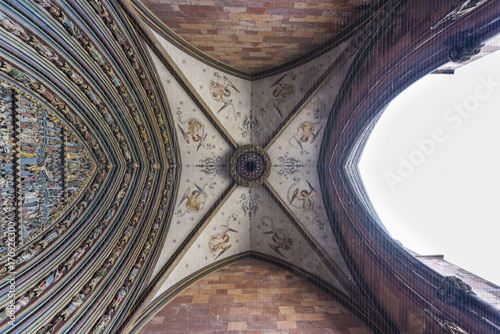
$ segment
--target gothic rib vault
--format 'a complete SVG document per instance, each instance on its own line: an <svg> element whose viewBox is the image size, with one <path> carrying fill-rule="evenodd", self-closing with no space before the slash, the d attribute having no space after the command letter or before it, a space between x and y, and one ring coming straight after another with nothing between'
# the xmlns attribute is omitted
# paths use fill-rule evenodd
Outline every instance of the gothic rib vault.
<svg viewBox="0 0 500 334"><path fill-rule="evenodd" d="M0 99L2 110L2 177L9 192L2 193L3 225L0 309L0 331L7 333L113 333L138 331L171 297L198 277L244 257L252 256L280 265L306 277L336 298L376 333L437 329L438 325L425 314L424 306L444 318L459 322L462 311L438 301L430 290L442 277L417 263L389 240L381 247L376 242L384 236L371 217L366 198L356 193L360 183L351 169L361 133L394 94L381 72L389 68L393 79L406 55L417 55L419 42L440 50L423 68L421 72L400 80L400 89L447 58L443 39L458 29L453 17L434 30L429 28L454 8L451 2L441 7L409 1L385 1L358 8L357 20L335 32L336 36L311 53L297 53L295 62L282 58L265 72L249 73L212 59L176 36L137 1L82 1L26 0L0 3ZM482 38L494 32L495 7L483 5L468 26L484 28ZM479 307L466 314L471 323L458 323L463 327L492 329L491 325L470 315L476 311L494 324L498 315L482 312ZM233 162L241 179L231 176L231 157L242 147L250 148ZM392 47L403 55L377 64ZM419 33L414 42L409 36L415 26ZM394 247L396 256L385 254L386 247ZM424 283L416 282L412 272L418 272ZM58 207L55 194L62 194L63 201ZM259 184L251 183L261 175L265 176ZM371 107L358 105L375 101ZM317 12L318 23L325 15Z"/></svg>

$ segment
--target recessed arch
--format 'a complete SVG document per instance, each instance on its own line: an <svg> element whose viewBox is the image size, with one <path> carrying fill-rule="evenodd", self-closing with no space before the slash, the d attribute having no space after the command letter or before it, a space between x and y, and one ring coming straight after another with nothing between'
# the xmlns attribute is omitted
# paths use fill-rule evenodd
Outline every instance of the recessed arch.
<svg viewBox="0 0 500 334"><path fill-rule="evenodd" d="M498 140L494 138L496 120L494 111L499 102L495 92L498 75L495 69L500 54L493 53L457 69L453 75L432 74L454 65L446 64L412 84L389 104L371 134L359 163L359 169L372 202L376 207L384 226L388 228L391 235L405 247L423 256L444 254L445 259L497 285L500 279L486 261L478 261L482 254L494 253L495 249L489 249L495 242L489 237L496 235L494 218L496 213L491 211L498 185L495 176L498 165L491 151ZM491 50L489 40L483 49Z"/></svg>
<svg viewBox="0 0 500 334"><path fill-rule="evenodd" d="M432 326L424 310L429 307L442 317L455 320L463 328L479 331L496 331L495 327L485 322L475 321L473 314L477 312L494 321L498 321L498 315L489 305L478 299L473 299L465 312L466 316L460 320L456 317L459 313L456 307L442 302L437 298L436 290L442 283L443 277L421 263L394 241L380 224L367 196L358 173L355 168L370 129L385 107L394 97L416 80L448 61L447 43L462 30L475 29L477 39L485 40L499 32L496 16L487 15L485 6L472 13L468 21L443 26L437 31L428 28L429 16L421 17L421 24L409 30L403 30L400 39L393 44L380 41L374 42L376 51L366 55L359 63L350 81L345 82L342 95L332 111L327 135L324 142L323 159L320 163L320 174L325 185L326 201L330 203L329 212L333 226L344 247L344 255L352 264L361 285L366 285L395 321L399 329L418 324L415 319L422 319L422 326ZM422 12L424 5L410 3L403 11ZM401 313L410 314L414 321L401 318ZM397 303L403 298L408 298L403 310L402 305Z"/></svg>

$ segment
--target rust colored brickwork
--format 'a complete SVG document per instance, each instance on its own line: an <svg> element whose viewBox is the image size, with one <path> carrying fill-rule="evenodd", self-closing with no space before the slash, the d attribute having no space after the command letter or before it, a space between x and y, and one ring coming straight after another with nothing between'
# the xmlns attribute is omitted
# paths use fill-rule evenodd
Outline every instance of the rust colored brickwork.
<svg viewBox="0 0 500 334"><path fill-rule="evenodd" d="M179 333L217 334L230 333L266 334L277 333L298 333L317 334L324 333L363 334L372 333L360 320L334 299L312 284L282 268L254 259L245 259L215 272L200 280L180 294L154 316L148 324L141 332L142 334Z"/></svg>
<svg viewBox="0 0 500 334"><path fill-rule="evenodd" d="M216 59L234 67L252 73L268 69L295 59L329 40L354 21L374 0L342 0L292 1L287 0L277 1L252 0L248 1L238 0L141 0L151 11L171 29L194 46Z"/></svg>

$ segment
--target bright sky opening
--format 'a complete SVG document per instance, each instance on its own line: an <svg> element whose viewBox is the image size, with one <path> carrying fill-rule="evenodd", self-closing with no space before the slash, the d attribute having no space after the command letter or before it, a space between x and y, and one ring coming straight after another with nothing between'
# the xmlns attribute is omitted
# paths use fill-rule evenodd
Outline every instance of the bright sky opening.
<svg viewBox="0 0 500 334"><path fill-rule="evenodd" d="M500 213L497 209L500 205L500 133L499 129L500 121L500 53L496 52L460 68L452 75L427 75L405 90L391 102L375 127L367 143L359 165L360 172L369 196L380 218L394 239L401 241L404 246L422 255L442 254L446 260L500 286L500 268L498 264L500 228Z"/></svg>

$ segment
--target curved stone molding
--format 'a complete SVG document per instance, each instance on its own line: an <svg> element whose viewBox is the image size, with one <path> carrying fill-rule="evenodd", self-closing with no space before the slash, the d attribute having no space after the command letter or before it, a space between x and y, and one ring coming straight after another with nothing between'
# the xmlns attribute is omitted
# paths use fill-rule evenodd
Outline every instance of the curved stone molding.
<svg viewBox="0 0 500 334"><path fill-rule="evenodd" d="M498 6L488 1L470 13L445 26L439 31L430 28L433 20L430 16L442 16L446 8L441 8L436 13L432 3L427 1L422 2L408 1L403 7L399 7L400 13L393 12L391 16L398 16L404 21L406 17L417 21L421 19L422 24L401 29L398 39L391 41L374 35L375 41L360 52L354 62L350 79L343 83L342 91L332 111L325 136L319 169L331 221L345 251L344 255L352 265L352 270L360 285L373 294L397 326L396 331L427 332L440 330L437 324L425 322L424 308L433 307L442 311L453 322L468 332L497 332L500 325L500 313L490 305L472 295L467 308L459 308L442 302L436 295L436 287L440 286L443 277L422 263L395 241L381 225L371 206L357 169L357 164L371 127L391 100L416 80L448 61L447 40L459 30L473 29L479 40L485 40L500 32L500 26L497 19L499 10ZM393 30L395 22L393 17L382 29Z"/></svg>
<svg viewBox="0 0 500 334"><path fill-rule="evenodd" d="M23 181L30 176L30 188L15 185L21 207L15 213L20 217L30 217L25 209L40 201L36 193L35 177L62 181L46 189L75 190L60 197L60 206L38 232L28 235L19 227L20 237L12 254L7 253L0 268L0 331L6 333L15 332L46 333L86 328L85 332L112 325L121 314L125 313L152 271L148 263L155 262L168 229L173 199L179 175L177 145L167 104L148 54L136 32L122 16L116 2L92 0L82 3L36 0L28 6L22 2L0 3L0 34L2 38L2 55L0 59L1 87L12 87L10 103L19 117L9 118L13 132L12 149L18 157L16 179ZM57 154L45 148L44 159L24 147L25 143L40 147L57 146ZM86 169L83 179L74 177L84 156L91 168ZM32 308L37 310L38 322L34 323L29 312ZM8 289L15 274L15 295ZM28 128L36 135L29 137L22 132ZM82 142L82 149L73 149L77 142ZM52 164L60 165L60 170L54 169ZM27 22L26 17L39 18ZM35 166L23 168L28 162ZM75 181L81 181L76 188Z"/></svg>

